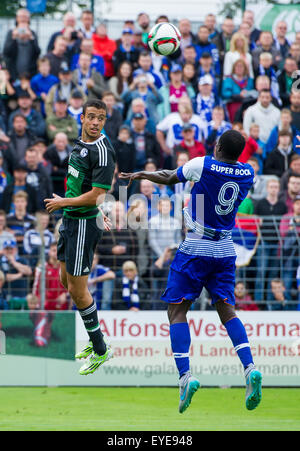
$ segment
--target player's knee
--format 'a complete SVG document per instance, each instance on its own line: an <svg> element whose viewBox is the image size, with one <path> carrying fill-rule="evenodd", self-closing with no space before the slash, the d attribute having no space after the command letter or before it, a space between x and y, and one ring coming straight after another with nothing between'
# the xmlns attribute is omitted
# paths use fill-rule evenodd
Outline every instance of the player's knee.
<svg viewBox="0 0 300 451"><path fill-rule="evenodd" d="M79 288L74 285L69 283L68 286L68 290L72 299L75 303L77 306L81 306L85 301L86 297L86 292L78 289Z"/></svg>
<svg viewBox="0 0 300 451"><path fill-rule="evenodd" d="M168 317L170 324L185 322L186 322L186 315L189 307L186 306L186 301L181 302L183 303L177 304L169 304L168 309Z"/></svg>
<svg viewBox="0 0 300 451"><path fill-rule="evenodd" d="M223 325L232 319L236 317L235 309L233 305L229 304L226 304L224 301L220 300L215 304L216 308L216 309L219 315L220 320Z"/></svg>
<svg viewBox="0 0 300 451"><path fill-rule="evenodd" d="M67 277L65 276L61 273L60 274L60 281L66 290L68 290L68 286Z"/></svg>
<svg viewBox="0 0 300 451"><path fill-rule="evenodd" d="M68 282L66 273L64 269L62 267L59 272L59 275L60 281L64 287L64 288L68 290Z"/></svg>

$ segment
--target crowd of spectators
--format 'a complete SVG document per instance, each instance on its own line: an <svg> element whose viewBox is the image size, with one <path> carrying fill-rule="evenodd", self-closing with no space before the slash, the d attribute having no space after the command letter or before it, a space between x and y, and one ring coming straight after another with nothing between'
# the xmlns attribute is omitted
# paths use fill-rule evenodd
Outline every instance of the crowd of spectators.
<svg viewBox="0 0 300 451"><path fill-rule="evenodd" d="M259 217L260 236L255 255L243 272L245 277L237 282L235 291L238 309L254 310L263 309L298 309L300 278L299 262L300 202L300 133L300 92L299 88L300 50L300 29L291 42L286 36L289 31L286 22L281 20L275 24L275 32L256 29L254 12L245 11L239 26L228 16L218 25L214 14L208 14L196 33L192 32L191 20L184 18L178 21L178 26L182 36L180 47L172 56L165 57L152 53L147 45L147 37L152 24L148 14L140 13L136 19L125 21L118 40L110 39L105 23L96 24L90 10L83 11L79 21L71 11L64 15L61 28L51 36L45 53L41 54L38 37L30 26L30 14L25 8L17 11L15 27L7 33L1 58L0 83L0 309L40 308L42 275L45 275L45 309L60 310L74 308L68 294L59 281L59 265L56 252L57 232L61 214L51 218L45 210L43 200L54 193L64 196L68 159L74 142L81 133L80 115L85 100L95 98L102 99L107 106L108 116L104 131L116 149L117 164L112 187L104 207L112 219L113 227L98 244L89 281L89 288L100 309L165 309L159 298L164 288L170 264L184 233L181 210L193 185L189 182L171 187L159 186L145 180L133 184L129 192L132 197L124 201L122 193L126 183L117 176L121 172L132 172L140 170L172 169L198 156L211 155L218 137L225 131L232 128L240 131L247 141L239 161L251 163L256 174L255 185L239 209L239 214L255 215ZM41 248L45 251L46 265L42 271ZM180 199L179 209L173 205L174 194ZM211 308L207 295L201 308ZM155 22L167 22L169 17L159 16Z"/></svg>

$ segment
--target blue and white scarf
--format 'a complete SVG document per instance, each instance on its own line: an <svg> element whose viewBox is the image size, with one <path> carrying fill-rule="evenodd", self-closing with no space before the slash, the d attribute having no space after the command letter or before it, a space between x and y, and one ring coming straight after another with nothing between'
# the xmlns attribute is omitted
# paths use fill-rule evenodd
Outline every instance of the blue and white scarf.
<svg viewBox="0 0 300 451"><path fill-rule="evenodd" d="M213 81L213 92L215 95L216 96L218 95L218 91L217 76L215 69L212 67L208 73L212 77ZM207 74L203 69L201 66L200 66L198 70L198 79L199 79Z"/></svg>
<svg viewBox="0 0 300 451"><path fill-rule="evenodd" d="M127 277L123 276L122 279L122 286L123 284L122 295L123 300L127 305L128 309L132 307L140 308L138 290L138 283L139 279L138 276L135 276L132 285Z"/></svg>
<svg viewBox="0 0 300 451"><path fill-rule="evenodd" d="M226 121L224 119L217 130L217 138L218 138L225 132L231 129L232 129L232 124ZM207 131L207 135L209 136L210 134L214 129L215 124L213 120L208 124Z"/></svg>
<svg viewBox="0 0 300 451"><path fill-rule="evenodd" d="M204 99L200 93L197 95L196 102L196 113L200 116L202 120L208 123L212 120L212 111L215 106L217 106L217 102L216 101L215 96L212 92L210 96L210 97Z"/></svg>
<svg viewBox="0 0 300 451"><path fill-rule="evenodd" d="M90 67L89 70L87 74L85 75L83 75L79 67L78 72L78 85L82 88L86 95L87 93L88 95L87 80L91 78L92 72Z"/></svg>
<svg viewBox="0 0 300 451"><path fill-rule="evenodd" d="M276 99L281 107L282 103L279 93L279 86L277 78L276 73L273 67L271 65L269 73L266 73L266 71L260 63L259 68L259 75L266 75L270 78L271 86L270 84L271 93L272 97Z"/></svg>

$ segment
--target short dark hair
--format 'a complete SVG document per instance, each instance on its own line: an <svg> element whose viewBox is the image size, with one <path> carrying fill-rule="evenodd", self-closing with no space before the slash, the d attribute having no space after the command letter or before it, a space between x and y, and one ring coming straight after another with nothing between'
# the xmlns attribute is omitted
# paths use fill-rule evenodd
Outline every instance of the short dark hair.
<svg viewBox="0 0 300 451"><path fill-rule="evenodd" d="M284 136L289 136L291 141L293 140L293 136L291 132L287 129L283 129L279 131L278 134L278 143L279 141L279 137Z"/></svg>
<svg viewBox="0 0 300 451"><path fill-rule="evenodd" d="M82 11L81 17L85 14L92 15L93 17L93 12L91 10L87 9L86 9Z"/></svg>
<svg viewBox="0 0 300 451"><path fill-rule="evenodd" d="M259 93L259 95L263 93L269 93L271 96L271 90L269 89L262 89Z"/></svg>
<svg viewBox="0 0 300 451"><path fill-rule="evenodd" d="M204 52L200 55L200 59L212 59L212 55L208 52Z"/></svg>
<svg viewBox="0 0 300 451"><path fill-rule="evenodd" d="M163 19L167 21L168 23L169 21L168 16L164 15L159 15L161 16L158 16L155 22L157 24L160 19Z"/></svg>
<svg viewBox="0 0 300 451"><path fill-rule="evenodd" d="M145 12L140 12L137 17L138 20L142 15L146 15L148 17L150 16Z"/></svg>
<svg viewBox="0 0 300 451"><path fill-rule="evenodd" d="M38 66L43 63L48 63L50 64L49 58L48 58L45 56L41 57L37 60L37 62Z"/></svg>
<svg viewBox="0 0 300 451"><path fill-rule="evenodd" d="M92 99L85 102L85 104L83 106L83 111L82 113L84 117L85 115L86 109L90 107L93 107L99 110L102 109L106 112L107 112L107 108L105 103L101 100L96 99Z"/></svg>
<svg viewBox="0 0 300 451"><path fill-rule="evenodd" d="M116 101L116 97L115 94L111 91L104 91L102 94L102 99L107 96L113 96Z"/></svg>
<svg viewBox="0 0 300 451"><path fill-rule="evenodd" d="M245 140L241 133L235 130L228 130L220 136L218 143L220 150L225 158L232 160L237 160L241 154L245 146Z"/></svg>
<svg viewBox="0 0 300 451"><path fill-rule="evenodd" d="M300 174L298 174L293 172L291 173L290 173L288 177L288 182L292 176L293 177L300 178Z"/></svg>
<svg viewBox="0 0 300 451"><path fill-rule="evenodd" d="M290 161L290 163L299 159L300 159L300 154L295 153L295 154L292 155Z"/></svg>
<svg viewBox="0 0 300 451"><path fill-rule="evenodd" d="M284 283L282 279L278 278L274 278L271 280L271 284L272 282L275 283L281 283L284 287Z"/></svg>
<svg viewBox="0 0 300 451"><path fill-rule="evenodd" d="M196 52L195 46L191 44L188 45L183 48L186 49L192 49Z"/></svg>
<svg viewBox="0 0 300 451"><path fill-rule="evenodd" d="M144 50L142 50L139 55L139 59L141 57L147 57L151 56L149 52L150 51Z"/></svg>
<svg viewBox="0 0 300 451"><path fill-rule="evenodd" d="M16 118L21 118L25 121L26 125L27 123L26 117L22 114L20 113L16 113L13 117L13 122L14 122Z"/></svg>
<svg viewBox="0 0 300 451"><path fill-rule="evenodd" d="M43 215L49 217L50 217L50 215L48 211L46 210L37 210L35 213L35 215Z"/></svg>
<svg viewBox="0 0 300 451"><path fill-rule="evenodd" d="M38 151L35 147L31 146L33 147L27 147L25 151L25 154L29 152L33 152L38 153Z"/></svg>

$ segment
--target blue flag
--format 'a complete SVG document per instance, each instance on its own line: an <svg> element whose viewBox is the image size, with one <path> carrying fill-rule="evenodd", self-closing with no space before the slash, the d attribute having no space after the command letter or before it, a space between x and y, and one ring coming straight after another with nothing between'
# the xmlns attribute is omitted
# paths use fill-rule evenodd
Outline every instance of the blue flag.
<svg viewBox="0 0 300 451"><path fill-rule="evenodd" d="M30 13L44 13L46 9L46 0L27 0L27 9L28 9Z"/></svg>

